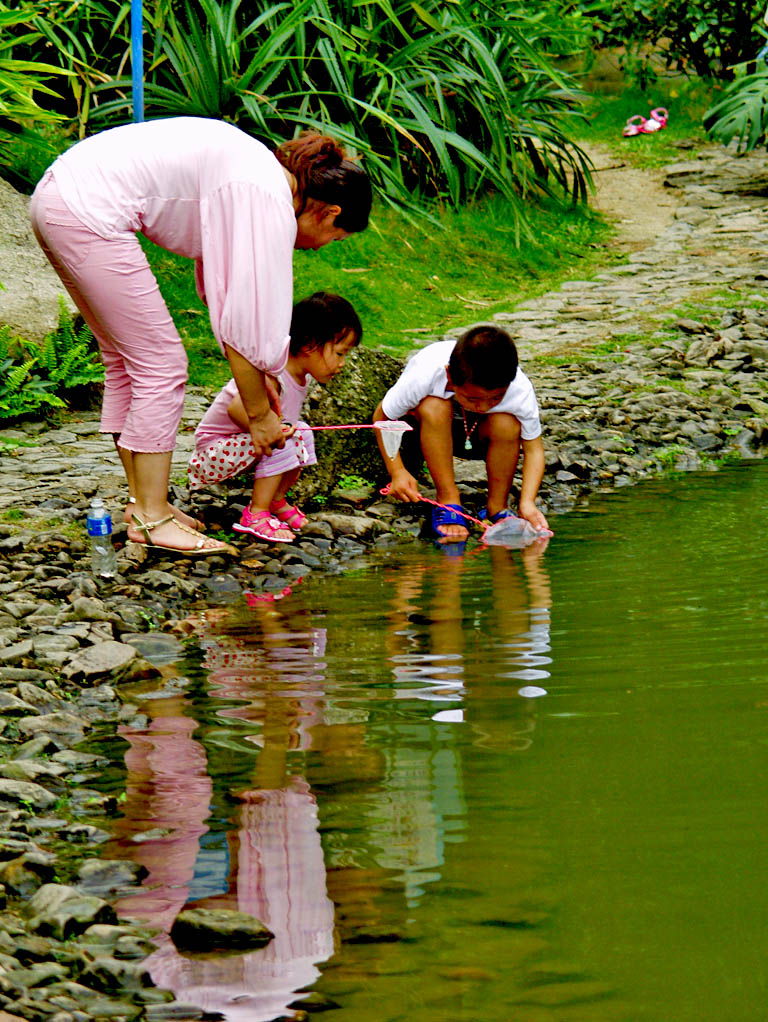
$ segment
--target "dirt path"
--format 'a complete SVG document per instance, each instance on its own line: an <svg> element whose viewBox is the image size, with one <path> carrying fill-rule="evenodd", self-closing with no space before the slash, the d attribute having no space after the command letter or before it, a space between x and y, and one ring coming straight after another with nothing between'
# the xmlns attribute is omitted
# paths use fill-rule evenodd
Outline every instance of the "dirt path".
<svg viewBox="0 0 768 1022"><path fill-rule="evenodd" d="M616 224L618 233L614 244L623 251L637 251L653 243L659 235L673 220L675 211L680 204L680 196L664 186L665 172L662 168L642 169L633 167L602 146L580 143L594 164L593 176L596 192L590 204Z"/></svg>
<svg viewBox="0 0 768 1022"><path fill-rule="evenodd" d="M627 256L626 262L613 263L587 280L569 279L556 289L493 317L505 325L516 341L524 359L545 356L568 357L576 352L593 351L633 336L657 339L671 319L705 316L739 298L767 300L768 211L765 201L768 190L764 153L756 152L739 157L723 147L708 145L689 158L656 171L632 169L597 146L589 150L596 166L596 207L616 222L620 233L609 245Z"/></svg>

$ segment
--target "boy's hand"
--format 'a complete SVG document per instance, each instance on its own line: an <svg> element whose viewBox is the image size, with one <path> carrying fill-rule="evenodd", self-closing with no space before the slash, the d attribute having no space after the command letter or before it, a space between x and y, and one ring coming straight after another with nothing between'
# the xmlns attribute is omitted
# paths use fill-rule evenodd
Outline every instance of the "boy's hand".
<svg viewBox="0 0 768 1022"><path fill-rule="evenodd" d="M388 490L389 495L398 500L409 502L418 502L421 498L416 480L411 474L406 471L393 474Z"/></svg>
<svg viewBox="0 0 768 1022"><path fill-rule="evenodd" d="M533 502L525 502L521 501L519 508L520 516L531 524L535 529L549 529L547 520L542 512L536 506Z"/></svg>

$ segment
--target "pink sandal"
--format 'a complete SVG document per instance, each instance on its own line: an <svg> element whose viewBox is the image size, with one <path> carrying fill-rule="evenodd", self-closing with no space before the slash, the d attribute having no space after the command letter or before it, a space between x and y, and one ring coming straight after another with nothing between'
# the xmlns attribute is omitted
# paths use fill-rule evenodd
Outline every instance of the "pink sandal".
<svg viewBox="0 0 768 1022"><path fill-rule="evenodd" d="M668 117L668 111L664 108L657 108L651 111L650 116L645 122L642 129L643 133L651 133L662 129L666 126Z"/></svg>
<svg viewBox="0 0 768 1022"><path fill-rule="evenodd" d="M294 534L284 527L278 519L272 515L270 511L265 510L253 513L247 505L243 510L240 522L231 527L236 531L246 533L270 542L285 543L293 542Z"/></svg>
<svg viewBox="0 0 768 1022"><path fill-rule="evenodd" d="M627 137L645 133L646 119L641 115L636 115L630 118L629 118L623 130L623 135Z"/></svg>
<svg viewBox="0 0 768 1022"><path fill-rule="evenodd" d="M270 505L269 510L273 516L296 532L300 531L307 521L307 516L299 509L295 506L288 504L286 500L282 499L281 501L275 501Z"/></svg>

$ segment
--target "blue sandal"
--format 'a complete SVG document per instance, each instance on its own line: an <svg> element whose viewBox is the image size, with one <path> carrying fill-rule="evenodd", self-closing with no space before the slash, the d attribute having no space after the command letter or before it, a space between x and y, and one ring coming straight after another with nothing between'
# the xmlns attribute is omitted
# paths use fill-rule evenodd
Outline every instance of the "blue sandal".
<svg viewBox="0 0 768 1022"><path fill-rule="evenodd" d="M441 531L441 527L457 525L467 528L467 520L464 509L459 505L448 504L443 507L433 507L432 512L432 529L435 536L439 538L447 538L445 532Z"/></svg>
<svg viewBox="0 0 768 1022"><path fill-rule="evenodd" d="M486 507L479 512L478 517L481 521L487 521L491 524L495 524L509 517L516 517L510 509L504 508L489 518Z"/></svg>

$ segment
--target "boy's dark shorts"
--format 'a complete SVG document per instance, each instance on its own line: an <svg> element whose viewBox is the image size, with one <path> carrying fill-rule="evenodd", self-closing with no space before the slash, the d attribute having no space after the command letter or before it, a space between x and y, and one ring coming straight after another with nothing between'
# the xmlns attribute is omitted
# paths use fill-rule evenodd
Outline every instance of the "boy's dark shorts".
<svg viewBox="0 0 768 1022"><path fill-rule="evenodd" d="M488 416L464 410L462 416L462 407L453 400L452 435L454 456L466 460L480 460L485 461L488 449L488 439L479 436L480 424ZM414 428L411 432L404 433L400 452L404 465L413 475L417 475L423 462L420 439L420 425L418 420L409 414L401 418ZM467 439L469 439L469 449L467 449Z"/></svg>

